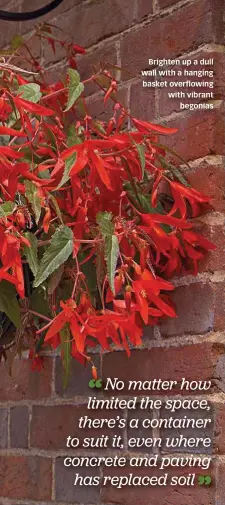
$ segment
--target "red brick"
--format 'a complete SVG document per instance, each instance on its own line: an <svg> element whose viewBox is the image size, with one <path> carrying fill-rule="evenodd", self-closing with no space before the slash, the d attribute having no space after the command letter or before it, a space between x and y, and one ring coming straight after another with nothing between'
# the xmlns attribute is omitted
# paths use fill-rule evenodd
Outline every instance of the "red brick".
<svg viewBox="0 0 225 505"><path fill-rule="evenodd" d="M103 434L110 435L112 431L107 427L99 429L93 428L80 429L78 424L79 418L86 415L92 419L98 418L103 419L114 418L119 413L122 417L122 413L116 411L92 410L88 410L85 405L80 406L64 405L59 406L34 406L31 425L31 446L43 449L65 449L68 436L74 437L78 437L80 440L79 448L81 448L84 437L96 437ZM115 428L112 433L121 432L121 430Z"/></svg>
<svg viewBox="0 0 225 505"><path fill-rule="evenodd" d="M0 48L2 49L9 45L14 36L15 36L20 33L20 23L18 22L13 22L4 20L1 20L0 23L1 23L0 38ZM6 3L8 4L2 2L3 10L7 10L17 12L20 10L20 2L19 2L15 0L13 1Z"/></svg>
<svg viewBox="0 0 225 505"><path fill-rule="evenodd" d="M224 0L209 0L209 7L212 13L212 24L214 35L214 41L220 43L218 44L223 44L224 42L224 29L223 20L224 4ZM178 3L178 0L158 0L159 5L160 9L166 8L172 6L177 3ZM198 8L196 11L196 15L198 15ZM195 4L192 6L195 7Z"/></svg>
<svg viewBox="0 0 225 505"><path fill-rule="evenodd" d="M3 449L7 447L8 443L8 413L7 409L3 408L1 408L0 411L0 448Z"/></svg>
<svg viewBox="0 0 225 505"><path fill-rule="evenodd" d="M190 66L176 65L173 67L163 67L163 69L172 69L176 71L183 71L183 76L178 76L160 77L162 81L168 81L168 86L158 90L159 102L159 114L161 117L166 116L175 111L179 113L182 109L181 104L197 104L208 100L206 100L199 98L187 98L187 94L185 98L169 98L168 93L177 91L184 92L189 92L194 91L206 93L213 92L213 100L221 100L224 96L224 88L222 82L224 82L225 70L225 58L223 53L212 51L200 51L195 53L195 55L186 57L192 61L197 60L199 61L198 65L191 64ZM170 87L170 81L180 82L178 81L184 82L187 80L204 82L213 81L215 86L212 89L207 86L199 88L186 88L185 86L182 88L178 88ZM213 79L207 76L203 77L189 76L184 75L184 70L193 71L199 71L203 69L206 70L214 70L214 75ZM205 61L213 57L214 61L214 65L205 65L207 66L200 65L200 62L204 57Z"/></svg>
<svg viewBox="0 0 225 505"><path fill-rule="evenodd" d="M213 328L214 320L214 292L210 285L194 283L187 286L183 286L177 287L171 297L175 303L177 315L177 318L167 318L161 325L161 332L163 336L176 336L184 334L194 334L205 333L209 331Z"/></svg>
<svg viewBox="0 0 225 505"><path fill-rule="evenodd" d="M62 397L74 397L75 395L92 396L96 396L96 389L90 389L88 385L89 382L92 377L91 366L84 367L84 365L80 363L75 359L72 360L70 377L67 386L63 388L63 374L64 372L61 357L56 358L55 377L55 388L56 394ZM98 370L100 370L100 360L98 355L94 355L93 360Z"/></svg>
<svg viewBox="0 0 225 505"><path fill-rule="evenodd" d="M27 448L28 446L29 419L29 412L27 406L18 406L11 408L10 415L10 448Z"/></svg>
<svg viewBox="0 0 225 505"><path fill-rule="evenodd" d="M214 34L215 32L214 38L215 42L222 45L225 41L224 26L224 17L223 19L225 5L224 0L211 0L212 17L214 29Z"/></svg>
<svg viewBox="0 0 225 505"><path fill-rule="evenodd" d="M54 22L55 25L57 25L57 19L59 15L64 13L68 11L68 10L82 2L82 0L67 0L62 2L59 6L40 18L40 22ZM21 5L21 12L25 12L37 9L37 4L33 3L29 0L22 0ZM22 33L26 33L34 28L34 20L26 21L22 22ZM47 5L46 0L38 0L38 9Z"/></svg>
<svg viewBox="0 0 225 505"><path fill-rule="evenodd" d="M208 43L214 40L213 26L209 0L197 0L197 1L178 10L167 16L153 20L148 26L140 27L124 35L121 45L121 50L122 66L126 67L133 73L140 73L143 69L148 68L148 64L149 58L171 58L194 49L204 43ZM128 78L124 72L124 79Z"/></svg>
<svg viewBox="0 0 225 505"><path fill-rule="evenodd" d="M225 290L225 286L224 282L219 282L221 283L216 283L213 285L215 296L216 303L215 310L215 316L214 329L217 330L223 330L225 327L225 299L224 294Z"/></svg>
<svg viewBox="0 0 225 505"><path fill-rule="evenodd" d="M138 0L138 4L137 8L138 10L137 20L140 21L142 20L153 13L153 0Z"/></svg>
<svg viewBox="0 0 225 505"><path fill-rule="evenodd" d="M149 410L140 409L140 407L137 403L135 410L128 410L127 428L128 450L133 453L135 452L154 453L155 449L152 447L147 447L143 446L137 449L138 448L129 447L129 440L135 438L146 439L146 438L155 436L152 429L148 427L148 430L141 425L144 419L153 419L153 411ZM139 424L138 428L130 427L130 421L134 419L139 419Z"/></svg>
<svg viewBox="0 0 225 505"><path fill-rule="evenodd" d="M117 395L125 393L128 380L132 380L149 381L154 379L173 380L181 381L182 377L188 380L213 380L212 386L215 390L213 377L217 378L218 372L215 371L215 367L219 359L224 352L224 348L222 344L205 343L186 346L176 347L153 348L147 351L133 350L129 359L125 352L116 352L103 355L103 376L104 380L109 377L111 378L116 377L120 380L124 381L126 387L121 392L116 390ZM224 380L222 374L221 370L221 383L218 384L219 388L223 387ZM140 391L135 391L135 395L144 393ZM148 394L156 394L156 391L152 391ZM111 389L108 393L112 394Z"/></svg>
<svg viewBox="0 0 225 505"><path fill-rule="evenodd" d="M0 477L1 485L0 494L1 496L18 500L26 499L43 501L41 500L51 500L51 482L52 478L51 463L51 459L29 456L28 457L22 456L0 456Z"/></svg>
<svg viewBox="0 0 225 505"><path fill-rule="evenodd" d="M108 468L103 470L103 476L128 476L130 472L137 476L161 476L168 472L168 483L170 480L171 476L177 475L175 476L187 475L190 473L196 473L195 484L193 487L187 486L175 486L167 485L166 487L162 486L143 486L137 487L129 486L125 486L119 489L109 484L103 487L102 488L102 502L107 503L121 505L125 505L129 503L129 505L158 505L161 503L165 503L165 495L167 505L179 505L183 504L198 505L214 505L214 496L215 490L214 485L207 489L198 485L198 477L200 474L204 474L205 471L197 468L170 468L163 471L153 468L134 468L127 466L128 467L112 469Z"/></svg>
<svg viewBox="0 0 225 505"><path fill-rule="evenodd" d="M207 263L207 269L212 270L210 271L222 270L224 269L225 261L225 241L224 226L215 226L211 229L210 238L211 242L216 246L216 250L208 254Z"/></svg>
<svg viewBox="0 0 225 505"><path fill-rule="evenodd" d="M121 32L132 25L135 19L135 3L128 0L120 0L120 2L116 2L112 0L101 1L88 3L83 3L58 17L57 22L57 26L63 29L67 35L73 38L74 42L87 48L93 45L107 37ZM45 57L46 63L54 61L54 55L47 49L45 53Z"/></svg>
<svg viewBox="0 0 225 505"><path fill-rule="evenodd" d="M102 121L106 121L110 119L113 115L115 102L109 98L105 106L103 101L104 97L103 93L99 93L87 98L86 101L89 113L92 117ZM118 92L116 95L117 99L123 106L128 107L128 89L124 86L118 90Z"/></svg>
<svg viewBox="0 0 225 505"><path fill-rule="evenodd" d="M179 114L175 119L166 122L166 126L170 127L174 127L178 129L177 133L163 138L161 142L173 149L182 157L187 161L192 160L212 154L223 155L225 151L225 147L224 140L225 136L224 117L223 106L209 111L197 111L187 112L183 114Z"/></svg>
<svg viewBox="0 0 225 505"><path fill-rule="evenodd" d="M117 60L117 52L116 45L113 41L113 43L104 43L104 45L94 50L79 58L78 62L78 70L81 76L81 80L85 80L89 78L95 73L97 73L100 69L104 70L105 69L109 71L112 76L116 77L117 71L110 65L116 65L120 63ZM96 83L90 83L85 84L85 90L86 94L92 94L100 89Z"/></svg>
<svg viewBox="0 0 225 505"><path fill-rule="evenodd" d="M29 71L36 72L36 70L32 63L32 58L33 57L36 61L40 62L41 54L41 41L39 37L36 36L32 37L32 38L30 42L28 40L27 45L32 55L33 56L31 58L31 56L25 46L21 47L18 53L13 59L14 64L19 67L21 68Z"/></svg>
<svg viewBox="0 0 225 505"><path fill-rule="evenodd" d="M225 471L225 466L224 462L218 462L217 475L217 481L216 500L216 505L224 505L225 485L224 477Z"/></svg>
<svg viewBox="0 0 225 505"><path fill-rule="evenodd" d="M159 0L159 6L161 9L169 7L173 5L179 1L177 0Z"/></svg>
<svg viewBox="0 0 225 505"><path fill-rule="evenodd" d="M218 404L216 405L215 414L215 418L214 439L214 449L217 454L225 454L225 441L224 437L225 429L225 408L223 404ZM223 367L224 365L224 359L223 361Z"/></svg>
<svg viewBox="0 0 225 505"><path fill-rule="evenodd" d="M210 410L202 409L191 409L187 410L182 408L178 410L175 414L169 410L163 407L160 413L160 417L163 419L168 419L172 417L178 419L184 419L186 415L188 419L196 419L208 420L206 427L200 428L192 428L192 427L183 429L181 428L164 428L160 429L160 436L162 439L162 451L168 454L179 453L183 453L200 454L204 454L211 455L213 450L213 439L214 417L214 413L212 405L209 404ZM193 448L189 447L168 447L166 438L171 440L174 437L178 437L181 435L187 439L192 438L200 438L204 439L207 438L211 439L210 447L205 447L202 441L200 441L198 447Z"/></svg>
<svg viewBox="0 0 225 505"><path fill-rule="evenodd" d="M53 84L58 81L60 80L64 80L67 72L68 67L69 68L68 64L64 61L58 63L52 67L44 70L43 75L44 73L44 78L47 84Z"/></svg>
<svg viewBox="0 0 225 505"><path fill-rule="evenodd" d="M201 272L208 271L213 272L219 270L223 270L225 262L225 248L224 246L225 242L224 225L219 224L215 224L212 226L203 222L198 226L194 227L198 233L200 233L212 243L216 246L216 249L208 252L204 258L199 262L198 271ZM225 215L224 220L225 222Z"/></svg>
<svg viewBox="0 0 225 505"><path fill-rule="evenodd" d="M213 157L209 157L203 160L196 161L193 166L191 171L186 172L186 176L190 183L195 189L211 197L211 203L214 210L219 211L224 211L225 209L224 186L225 188L225 177L224 164L223 159Z"/></svg>
<svg viewBox="0 0 225 505"><path fill-rule="evenodd" d="M65 467L63 463L63 458L57 458L56 461L55 479L56 483L56 500L64 503L66 502L88 504L99 503L100 497L100 486L84 486L78 485L74 486L74 481L76 473L83 477L87 476L91 477L95 476L99 476L99 468L83 467L78 468L72 467Z"/></svg>
<svg viewBox="0 0 225 505"><path fill-rule="evenodd" d="M26 359L20 360L14 360L12 371L12 377L9 376L7 367L2 363L0 366L1 373L0 394L0 401L19 401L23 399L35 399L35 400L51 396L52 359L48 358L45 358L45 368L41 373L32 371L30 360Z"/></svg>
<svg viewBox="0 0 225 505"><path fill-rule="evenodd" d="M142 87L142 82L141 80L131 85L130 98L130 111L132 116L136 118L140 118L143 120L153 120L155 116L155 91L148 89Z"/></svg>

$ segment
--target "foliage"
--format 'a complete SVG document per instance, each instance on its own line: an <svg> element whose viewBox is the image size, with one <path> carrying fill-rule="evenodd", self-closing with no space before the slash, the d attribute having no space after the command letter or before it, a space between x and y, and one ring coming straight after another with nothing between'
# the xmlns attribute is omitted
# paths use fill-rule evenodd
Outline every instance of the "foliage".
<svg viewBox="0 0 225 505"><path fill-rule="evenodd" d="M170 279L185 272L197 273L197 263L213 245L194 230L194 218L207 208L210 199L192 188L179 169L180 158L164 146L161 137L175 134L177 130L134 118L118 99L117 92L118 84L113 75L103 67L83 82L76 69L76 54L85 52L82 48L71 43L60 42L53 32L52 26L38 27L37 36L47 39L54 51L58 42L66 50L70 67L63 79L51 85L47 84L44 71L33 57L29 60L33 70L25 72L12 63L12 55L0 64L0 241L0 308L18 329L14 329L15 339L9 346L15 346L18 331L27 337L20 348L29 348L34 368L41 369L44 363L38 352L49 345L61 348L65 377L69 376L71 356L83 362L88 359L88 346L99 344L102 349L111 349L113 344L124 347L129 355L130 344L140 345L144 326L158 324L164 317L176 317L176 310L168 294L175 288ZM91 81L102 90L102 99L105 104L112 99L114 104L113 115L106 121L98 120L91 115L85 95L85 85ZM28 49L27 42L20 41L19 47L12 43L12 53L17 56L20 49ZM8 349L4 344L3 335L0 340L4 352ZM127 127L128 119L132 127Z"/></svg>

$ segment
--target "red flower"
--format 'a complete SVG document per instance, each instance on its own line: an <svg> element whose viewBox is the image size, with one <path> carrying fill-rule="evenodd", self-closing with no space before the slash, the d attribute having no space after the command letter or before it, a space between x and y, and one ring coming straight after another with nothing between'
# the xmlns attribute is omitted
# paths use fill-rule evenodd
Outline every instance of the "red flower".
<svg viewBox="0 0 225 505"><path fill-rule="evenodd" d="M81 325L82 321L78 313L77 309L77 305L74 300L70 299L65 302L65 303L61 301L60 304L62 311L53 319L52 323L45 336L45 342L52 339L58 333L62 330L67 323L69 324L72 335L75 341L78 352L84 352L85 340L87 333L85 326L85 324Z"/></svg>
<svg viewBox="0 0 225 505"><path fill-rule="evenodd" d="M32 363L31 367L32 371L36 371L41 372L44 367L44 358L40 356L32 349L29 352L29 359L33 360L32 361Z"/></svg>

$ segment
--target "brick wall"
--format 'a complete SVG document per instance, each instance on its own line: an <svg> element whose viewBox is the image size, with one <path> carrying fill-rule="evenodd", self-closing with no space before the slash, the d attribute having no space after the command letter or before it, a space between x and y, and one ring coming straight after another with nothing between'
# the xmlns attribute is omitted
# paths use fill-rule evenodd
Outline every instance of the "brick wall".
<svg viewBox="0 0 225 505"><path fill-rule="evenodd" d="M179 132L168 142L190 163L189 178L196 188L211 195L214 206L214 211L198 220L198 225L217 246L217 251L209 255L197 277L183 277L176 281L178 287L174 295L178 313L178 319L164 322L160 328L146 329L142 349L133 350L129 361L123 351L94 356L103 376L145 380L155 378L212 380L210 399L214 422L208 433L214 436L213 486L209 488L186 488L172 489L154 488L150 491L144 487L133 492L130 487L123 490L73 487L74 470L65 469L62 464L63 456L69 452L65 449L66 436L78 434L77 419L85 412L85 401L90 393L88 386L89 374L74 361L72 379L66 390L62 391L61 378L62 372L59 356L48 356L43 376L32 372L28 360L15 361L12 380L8 376L5 367L1 364L0 379L0 505L64 504L113 505L164 505L165 501L169 505L224 505L225 437L225 365L224 348L225 306L224 287L225 283L224 198L225 177L224 164L225 139L224 132L224 35L223 16L225 4L223 0L65 0L63 4L45 18L56 23L74 37L74 42L88 48L87 56L78 63L83 78L90 74L92 65L101 61L110 61L133 72L134 78L122 71L121 96L136 117L178 126ZM163 90L156 92L142 89L137 74L148 65L148 58L182 56L215 58L215 80L216 98L215 109L211 111L178 112L177 102L168 101ZM33 27L32 21L20 24L0 22L0 45L5 47L15 33L28 33ZM64 66L60 52L54 55L51 50L37 47L53 78L61 72ZM100 94L90 87L88 101L92 113L102 116L110 115L110 110L102 108ZM26 10L31 8L31 0L23 0L10 3L11 8ZM38 0L38 6L45 5L47 0ZM5 7L7 2L2 0L0 6ZM123 433L125 444L128 436ZM110 413L102 412L104 418Z"/></svg>

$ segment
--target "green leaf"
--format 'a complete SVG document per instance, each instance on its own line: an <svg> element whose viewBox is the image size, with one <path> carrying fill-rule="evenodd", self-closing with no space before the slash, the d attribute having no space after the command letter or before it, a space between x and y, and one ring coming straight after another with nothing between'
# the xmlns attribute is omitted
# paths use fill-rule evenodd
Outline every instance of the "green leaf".
<svg viewBox="0 0 225 505"><path fill-rule="evenodd" d="M7 56L12 55L14 54L14 50L10 49L12 50L7 49L9 50L6 49L5 50L1 50L0 52L0 56Z"/></svg>
<svg viewBox="0 0 225 505"><path fill-rule="evenodd" d="M78 136L74 126L72 124L69 128L67 138L67 143L68 147L70 147L74 145L74 144L78 144L82 143L82 139Z"/></svg>
<svg viewBox="0 0 225 505"><path fill-rule="evenodd" d="M136 208L141 211L145 213L149 213L152 214L157 213L164 214L163 206L159 203L156 207L152 207L150 198L149 194L147 195L141 193L139 188L135 185L135 192L130 182L126 181L123 186L127 193L128 198L135 207ZM137 197L138 194L138 199Z"/></svg>
<svg viewBox="0 0 225 505"><path fill-rule="evenodd" d="M42 93L40 91L40 87L38 84L34 83L30 83L23 85L19 86L18 90L18 94L21 94L22 92L21 98L22 98L28 101L35 103L39 102L40 98L42 97Z"/></svg>
<svg viewBox="0 0 225 505"><path fill-rule="evenodd" d="M114 295L115 292L114 283L115 274L117 263L119 252L119 244L118 239L116 235L109 235L105 237L105 256L107 267L107 273L110 287Z"/></svg>
<svg viewBox="0 0 225 505"><path fill-rule="evenodd" d="M114 226L112 222L112 213L110 212L99 212L97 215L97 223L99 224L100 230L103 236L110 235L112 235L114 231Z"/></svg>
<svg viewBox="0 0 225 505"><path fill-rule="evenodd" d="M144 176L145 167L146 165L145 152L145 146L142 144L137 144L131 136L130 136L132 141L135 146L137 150L137 152L139 156L140 162L142 173L142 180Z"/></svg>
<svg viewBox="0 0 225 505"><path fill-rule="evenodd" d="M17 34L12 38L10 45L11 49L14 51L18 49L23 45L24 41L21 35Z"/></svg>
<svg viewBox="0 0 225 505"><path fill-rule="evenodd" d="M63 176L57 188L58 189L62 187L70 178L70 171L75 162L77 155L75 151L69 158L65 160L65 167ZM72 125L69 129L67 141L68 148L74 145L82 143L82 139L77 135L75 130L73 126Z"/></svg>
<svg viewBox="0 0 225 505"><path fill-rule="evenodd" d="M175 166L171 163L168 163L166 159L160 155L159 154L159 158L162 165L165 169L169 170L173 178L177 179L180 183L187 187L190 187L190 185L185 178L179 168Z"/></svg>
<svg viewBox="0 0 225 505"><path fill-rule="evenodd" d="M103 293L102 292L102 284L106 273L104 257L104 249L103 244L99 243L97 247L96 256L96 277L98 290L102 305L104 304L104 300L102 298Z"/></svg>
<svg viewBox="0 0 225 505"><path fill-rule="evenodd" d="M145 156L145 147L144 145L140 145L136 144L136 148L139 156L141 166L142 174L142 180L144 176L145 167L146 163Z"/></svg>
<svg viewBox="0 0 225 505"><path fill-rule="evenodd" d="M119 252L119 244L117 236L114 233L114 225L112 222L112 214L108 212L101 212L97 214L97 221L99 225L101 233L104 238L105 253L105 257L107 268L107 273L110 287L114 294L114 280L117 263Z"/></svg>
<svg viewBox="0 0 225 505"><path fill-rule="evenodd" d="M41 201L38 195L38 191L36 186L32 181L26 180L25 183L25 195L31 205L35 215L35 220L37 225L38 223L40 218L41 212Z"/></svg>
<svg viewBox="0 0 225 505"><path fill-rule="evenodd" d="M84 84L80 82L80 78L79 74L76 70L69 68L71 69L68 69L69 80L68 95L68 99L66 107L64 111L65 112L69 110L74 104L84 90Z"/></svg>
<svg viewBox="0 0 225 505"><path fill-rule="evenodd" d="M5 313L14 324L17 328L21 327L20 310L17 298L17 294L14 286L10 283L4 280L3 279L0 283L0 311Z"/></svg>
<svg viewBox="0 0 225 505"><path fill-rule="evenodd" d="M85 278L91 298L93 305L94 303L94 295L96 292L97 281L96 266L93 262L93 258L90 258L89 260L81 265L81 270L85 276ZM83 256L82 260L83 258L84 260L84 253L81 257ZM104 262L104 258L103 256L103 260Z"/></svg>
<svg viewBox="0 0 225 505"><path fill-rule="evenodd" d="M7 146L9 145L10 137L9 135L1 135L0 138L0 146ZM9 127L9 124L8 125Z"/></svg>
<svg viewBox="0 0 225 505"><path fill-rule="evenodd" d="M50 277L48 284L48 293L49 295L53 294L55 290L58 286L61 280L62 276L64 272L64 264L62 264Z"/></svg>
<svg viewBox="0 0 225 505"><path fill-rule="evenodd" d="M35 289L34 289L31 295L30 300L30 305L31 309L41 314L49 317L51 314L50 309L48 303L48 299L46 289L43 289L43 286L42 286Z"/></svg>
<svg viewBox="0 0 225 505"><path fill-rule="evenodd" d="M37 251L38 241L36 237L33 233L29 232L25 232L25 236L29 241L31 245L31 247L26 246L25 244L24 249L24 253L28 261L29 266L34 276L36 276L38 269L38 256Z"/></svg>
<svg viewBox="0 0 225 505"><path fill-rule="evenodd" d="M70 373L72 356L71 355L71 336L70 331L67 325L60 331L61 341L61 351L63 367L64 371L63 378L63 386L65 389L68 384Z"/></svg>
<svg viewBox="0 0 225 505"><path fill-rule="evenodd" d="M61 188L70 178L70 171L75 162L77 154L75 153L74 153L66 160L65 161L65 167L63 176L58 186L57 185L57 189Z"/></svg>
<svg viewBox="0 0 225 505"><path fill-rule="evenodd" d="M46 39L51 39L57 41L57 42L59 41L58 37L54 35L50 32L46 31L43 29L42 31L41 29L41 34L42 36L48 38Z"/></svg>
<svg viewBox="0 0 225 505"><path fill-rule="evenodd" d="M55 209L57 215L61 223L62 225L63 223L63 221L61 212L56 198L51 194L49 194L49 198L51 199Z"/></svg>
<svg viewBox="0 0 225 505"><path fill-rule="evenodd" d="M0 205L0 218L4 218L10 215L14 212L16 205L14 202L8 201Z"/></svg>
<svg viewBox="0 0 225 505"><path fill-rule="evenodd" d="M50 171L47 168L46 170L40 171L39 170L38 177L41 179L50 179L51 177Z"/></svg>
<svg viewBox="0 0 225 505"><path fill-rule="evenodd" d="M35 276L34 287L38 287L42 283L62 264L68 259L71 254L73 250L73 233L71 229L67 226L61 225L54 234L52 238L51 243L45 252L41 260L36 277Z"/></svg>

